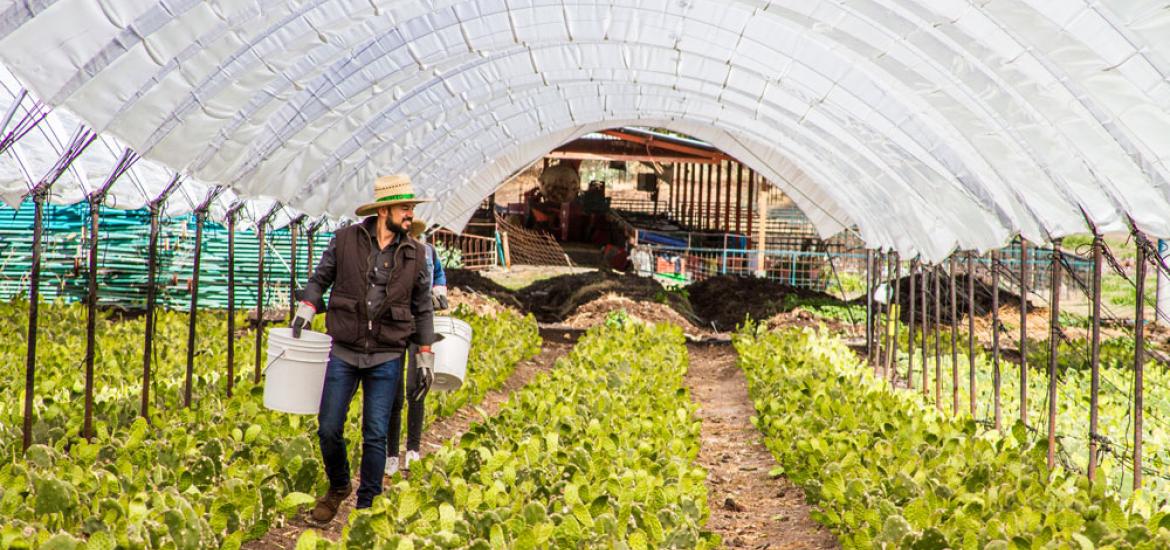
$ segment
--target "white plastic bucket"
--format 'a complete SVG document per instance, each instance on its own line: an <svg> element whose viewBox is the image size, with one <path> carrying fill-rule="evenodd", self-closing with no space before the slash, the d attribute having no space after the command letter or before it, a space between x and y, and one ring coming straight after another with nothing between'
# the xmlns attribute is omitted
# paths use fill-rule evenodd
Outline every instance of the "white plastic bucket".
<svg viewBox="0 0 1170 550"><path fill-rule="evenodd" d="M270 329L267 349L268 361L265 371L264 406L269 409L294 414L318 414L332 339L329 335L302 329L301 339L293 338L291 327Z"/></svg>
<svg viewBox="0 0 1170 550"><path fill-rule="evenodd" d="M455 391L461 387L466 373L467 362L473 334L472 328L464 321L450 317L442 316L435 316L434 321L434 330L436 334L441 334L443 338L432 346L435 357L435 369L432 389L439 391Z"/></svg>

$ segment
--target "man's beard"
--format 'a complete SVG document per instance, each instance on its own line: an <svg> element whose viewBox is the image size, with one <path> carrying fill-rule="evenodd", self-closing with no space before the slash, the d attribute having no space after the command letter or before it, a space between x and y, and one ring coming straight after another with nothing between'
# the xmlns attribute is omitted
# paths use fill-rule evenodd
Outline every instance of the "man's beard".
<svg viewBox="0 0 1170 550"><path fill-rule="evenodd" d="M395 224L391 218L387 217L386 222L386 226L388 230L398 235L403 236L408 233L408 229L404 228L404 224L408 228L413 221L411 217L405 218L401 224Z"/></svg>

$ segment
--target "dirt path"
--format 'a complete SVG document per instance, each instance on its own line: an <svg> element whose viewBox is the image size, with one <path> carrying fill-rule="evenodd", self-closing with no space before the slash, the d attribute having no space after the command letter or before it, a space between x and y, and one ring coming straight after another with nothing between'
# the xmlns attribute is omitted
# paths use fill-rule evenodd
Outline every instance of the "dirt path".
<svg viewBox="0 0 1170 550"><path fill-rule="evenodd" d="M838 544L832 534L810 518L811 507L805 503L803 491L784 478L772 479L768 474L776 462L763 444L760 433L749 423L754 410L748 394L746 380L737 365L734 348L726 345L689 345L690 365L686 381L692 396L699 406L698 414L702 421L702 444L697 461L708 470L709 505L712 513L707 527L722 536L726 548L774 549L837 548Z"/></svg>
<svg viewBox="0 0 1170 550"><path fill-rule="evenodd" d="M272 529L263 538L246 543L243 548L253 550L281 550L295 548L297 540L303 531L311 528L333 541L339 540L343 529L348 523L348 517L356 502L356 496L352 495L341 507L333 521L323 527L309 520L307 511L292 518L283 525ZM571 348L571 344L549 338L545 340L542 351L536 358L519 363L514 372L501 387L488 393L478 407L491 416L497 413L513 392L523 387L538 374L552 368L558 358L566 355ZM424 429L420 454L425 456L451 439L462 434L475 422L483 421L481 415L472 407L464 407L453 416L439 420ZM355 489L358 480L354 479Z"/></svg>

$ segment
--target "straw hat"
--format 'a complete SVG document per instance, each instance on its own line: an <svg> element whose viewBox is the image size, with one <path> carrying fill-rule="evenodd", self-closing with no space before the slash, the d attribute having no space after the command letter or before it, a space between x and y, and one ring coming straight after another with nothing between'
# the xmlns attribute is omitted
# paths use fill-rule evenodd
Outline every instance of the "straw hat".
<svg viewBox="0 0 1170 550"><path fill-rule="evenodd" d="M356 216L367 216L375 214L380 207L402 204L415 204L431 202L431 199L422 198L416 195L409 176L404 174L377 177L374 188L374 201L358 207L355 211Z"/></svg>

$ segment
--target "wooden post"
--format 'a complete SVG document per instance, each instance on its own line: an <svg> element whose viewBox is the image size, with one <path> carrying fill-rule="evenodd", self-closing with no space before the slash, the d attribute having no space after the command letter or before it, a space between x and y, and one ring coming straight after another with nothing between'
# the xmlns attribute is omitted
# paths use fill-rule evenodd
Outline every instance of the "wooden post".
<svg viewBox="0 0 1170 550"><path fill-rule="evenodd" d="M707 163L705 166L706 177L704 187L704 196L700 197L703 202L702 208L703 210L703 217L702 228L705 230L711 230L713 220L712 211L712 200L714 181L713 166Z"/></svg>
<svg viewBox="0 0 1170 550"><path fill-rule="evenodd" d="M727 233L730 232L731 220L731 210L732 206L731 199L731 180L732 176L730 164L727 164L726 169L727 180L723 186L724 190L724 223L723 232ZM720 160L720 174L724 174L724 164Z"/></svg>
<svg viewBox="0 0 1170 550"><path fill-rule="evenodd" d="M722 180L722 164L718 163L710 166L714 173L714 181L713 185L714 195L714 221L713 228L717 231L722 230L722 226L721 207L723 204L721 200Z"/></svg>
<svg viewBox="0 0 1170 550"><path fill-rule="evenodd" d="M511 265L509 238L507 230L503 232L501 232L503 251L505 263L505 269L510 269Z"/></svg>
<svg viewBox="0 0 1170 550"><path fill-rule="evenodd" d="M697 224L698 216L696 210L695 188L698 186L698 176L700 176L701 167L696 164L691 166L690 177L690 194L687 200L687 227L693 230Z"/></svg>
<svg viewBox="0 0 1170 550"><path fill-rule="evenodd" d="M1089 480L1094 481L1097 469L1098 435L1098 400L1100 380L1100 347L1102 264L1103 260L1103 243L1101 235L1094 232L1093 248L1092 303L1092 318L1090 350L1091 370L1089 445L1089 456L1087 474Z"/></svg>
<svg viewBox="0 0 1170 550"><path fill-rule="evenodd" d="M747 206L747 212L746 231L749 236L754 235L753 230L753 221L755 208L754 204L756 191L756 178L754 170L749 168L748 173Z"/></svg>
<svg viewBox="0 0 1170 550"><path fill-rule="evenodd" d="M740 233L742 230L741 226L743 179L744 176L743 165L737 162L736 167L737 174L736 183L735 219L735 229L736 233Z"/></svg>
<svg viewBox="0 0 1170 550"><path fill-rule="evenodd" d="M1060 334L1060 323L1059 318L1060 310L1061 258L1060 239L1053 241L1050 288L1050 314L1048 382L1048 447L1047 452L1048 466L1051 471L1055 466L1055 445L1057 406L1057 357Z"/></svg>
<svg viewBox="0 0 1170 550"><path fill-rule="evenodd" d="M759 217L757 241L757 277L767 277L766 255L767 243L766 238L768 203L768 195L765 191L765 182L761 181L757 187L758 197Z"/></svg>

